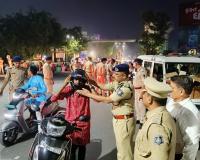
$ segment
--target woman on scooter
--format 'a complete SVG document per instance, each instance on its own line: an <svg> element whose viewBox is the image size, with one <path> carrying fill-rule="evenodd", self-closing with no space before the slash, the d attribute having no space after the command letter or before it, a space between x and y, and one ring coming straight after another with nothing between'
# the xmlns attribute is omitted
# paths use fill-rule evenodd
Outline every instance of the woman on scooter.
<svg viewBox="0 0 200 160"><path fill-rule="evenodd" d="M71 73L70 83L57 95L55 95L51 97L51 101L54 102L58 100L63 100L65 97L67 101L65 115L65 119L71 123L75 123L77 128L81 128L83 130L81 131L75 132L70 135L72 139L72 141L71 160L75 160L76 158L76 151L78 151L78 160L84 160L85 158L86 150L86 146L90 141L90 99L87 97L80 95L75 91L82 88L88 89L87 90L91 91L89 86L87 85L86 84L87 80L85 71L81 69L77 69Z"/></svg>
<svg viewBox="0 0 200 160"><path fill-rule="evenodd" d="M43 78L41 76L37 75L38 70L37 66L33 65L31 65L28 70L28 74L29 78L28 82L23 86L19 88L22 89L30 93L31 95L31 97L25 100L25 105L30 106L32 111L34 111L36 112L36 116L37 120L42 120L41 111L40 113L41 106L45 103L46 99L46 95L45 94L47 90L47 89L44 82ZM38 126L38 130L40 131L40 126Z"/></svg>

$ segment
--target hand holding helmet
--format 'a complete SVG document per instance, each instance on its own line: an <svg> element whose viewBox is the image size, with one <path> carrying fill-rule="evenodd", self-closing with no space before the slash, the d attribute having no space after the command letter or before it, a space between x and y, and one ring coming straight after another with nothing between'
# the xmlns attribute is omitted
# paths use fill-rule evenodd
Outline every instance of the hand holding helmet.
<svg viewBox="0 0 200 160"><path fill-rule="evenodd" d="M77 69L71 73L71 83L72 87L76 90L76 89L80 89L85 86L86 82L87 84L87 79L85 71L81 69Z"/></svg>

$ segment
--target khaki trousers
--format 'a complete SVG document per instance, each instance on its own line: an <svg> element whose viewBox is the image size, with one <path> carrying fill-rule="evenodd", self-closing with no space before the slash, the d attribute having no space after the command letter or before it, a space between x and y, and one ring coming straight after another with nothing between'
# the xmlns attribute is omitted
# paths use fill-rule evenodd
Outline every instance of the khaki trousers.
<svg viewBox="0 0 200 160"><path fill-rule="evenodd" d="M44 79L45 84L47 88L47 93L51 93L52 95L53 91L53 80L48 80Z"/></svg>
<svg viewBox="0 0 200 160"><path fill-rule="evenodd" d="M135 120L134 118L124 119L117 119L113 118L113 127L116 141L117 153L117 159L120 160L133 160L133 148L133 138L135 130Z"/></svg>
<svg viewBox="0 0 200 160"><path fill-rule="evenodd" d="M142 101L143 100L139 100L141 92L141 89L135 89L135 114L136 120L138 120L142 123L144 122L145 112L146 114L146 109Z"/></svg>

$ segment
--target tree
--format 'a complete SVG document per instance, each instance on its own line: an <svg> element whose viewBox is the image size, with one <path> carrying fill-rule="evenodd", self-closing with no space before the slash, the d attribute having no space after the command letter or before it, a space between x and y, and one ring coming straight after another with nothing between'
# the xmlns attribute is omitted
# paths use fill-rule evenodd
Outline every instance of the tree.
<svg viewBox="0 0 200 160"><path fill-rule="evenodd" d="M85 38L84 37L82 33L82 28L77 26L72 28L66 29L66 36L65 49L69 56L70 56L75 53L77 53L81 51L86 49L88 40Z"/></svg>
<svg viewBox="0 0 200 160"><path fill-rule="evenodd" d="M5 50L11 54L19 54L25 57L31 57L35 54L38 53L42 54L45 53L45 54L50 52L50 48L54 47L58 47L62 46L65 40L65 34L66 30L57 21L50 13L43 11L37 12L36 10L32 9L27 13L25 14L20 12L14 13L15 14L5 16L0 18L0 49L5 51Z"/></svg>
<svg viewBox="0 0 200 160"><path fill-rule="evenodd" d="M140 42L139 40L140 47L143 53L146 54L158 54L161 52L166 39L166 37L171 26L171 22L169 16L164 13L160 12L156 12L148 11L143 14L144 31L142 34Z"/></svg>

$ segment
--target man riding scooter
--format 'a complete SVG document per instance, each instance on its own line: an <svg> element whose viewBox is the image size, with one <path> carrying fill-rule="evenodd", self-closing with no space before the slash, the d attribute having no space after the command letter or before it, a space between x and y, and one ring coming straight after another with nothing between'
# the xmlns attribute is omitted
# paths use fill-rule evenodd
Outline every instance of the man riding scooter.
<svg viewBox="0 0 200 160"><path fill-rule="evenodd" d="M47 89L44 82L43 78L41 76L37 75L38 70L37 66L33 65L31 65L28 70L28 73L29 79L27 83L18 89L18 91L22 90L27 91L31 94L31 97L25 100L25 105L31 107L30 111L32 115L35 115L33 112L34 110L36 113L36 115L37 120L42 120L41 111L40 113L41 108L45 102L46 101L46 97L45 92L46 94ZM40 125L38 125L38 131L40 131Z"/></svg>
<svg viewBox="0 0 200 160"><path fill-rule="evenodd" d="M86 146L90 141L90 102L89 98L78 94L76 91L77 90L84 88L90 91L91 90L89 86L87 85L86 84L87 80L85 71L81 69L77 69L71 73L70 83L58 94L51 97L51 101L54 102L58 100L62 100L66 97L67 102L65 114L65 119L71 123L75 123L77 128L81 128L81 131L72 133L70 136L72 140L71 160L75 160L76 158L76 151L78 151L78 160L85 160Z"/></svg>

